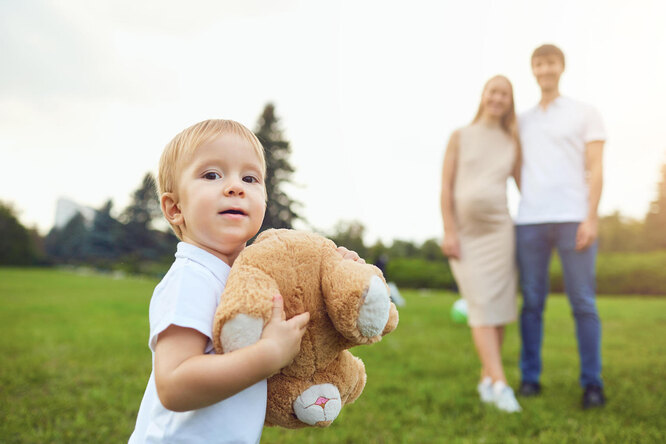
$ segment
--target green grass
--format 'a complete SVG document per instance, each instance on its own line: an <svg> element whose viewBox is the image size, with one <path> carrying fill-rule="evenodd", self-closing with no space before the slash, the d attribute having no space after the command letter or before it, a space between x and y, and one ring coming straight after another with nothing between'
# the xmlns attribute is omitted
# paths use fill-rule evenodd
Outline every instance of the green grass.
<svg viewBox="0 0 666 444"><path fill-rule="evenodd" d="M582 412L579 406L581 391L578 385L578 363L573 323L565 297L551 297L548 303L544 349L543 396L521 401L524 412L510 416L479 404L475 390L479 367L466 326L451 323L448 312L456 296L452 293L403 291L407 300L398 329L378 344L352 349L365 362L369 380L363 394L354 404L346 406L331 428L295 430L265 429L262 443L307 443L572 442L666 442L666 357L666 299L627 297L599 298L598 303L603 323L603 359L608 405L600 410ZM155 280L134 278L123 279L53 270L0 268L0 443L104 443L127 442L150 371L147 310ZM515 323L508 330L503 358L511 384L518 383L517 361L519 342Z"/></svg>

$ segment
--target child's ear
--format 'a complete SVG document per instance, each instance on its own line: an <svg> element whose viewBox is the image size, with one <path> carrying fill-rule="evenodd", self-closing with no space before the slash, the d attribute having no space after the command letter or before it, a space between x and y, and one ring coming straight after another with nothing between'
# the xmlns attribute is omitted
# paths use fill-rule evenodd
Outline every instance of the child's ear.
<svg viewBox="0 0 666 444"><path fill-rule="evenodd" d="M182 213L177 201L176 196L172 193L168 192L162 194L161 199L161 208L164 215L168 222L174 225L180 225L184 222Z"/></svg>

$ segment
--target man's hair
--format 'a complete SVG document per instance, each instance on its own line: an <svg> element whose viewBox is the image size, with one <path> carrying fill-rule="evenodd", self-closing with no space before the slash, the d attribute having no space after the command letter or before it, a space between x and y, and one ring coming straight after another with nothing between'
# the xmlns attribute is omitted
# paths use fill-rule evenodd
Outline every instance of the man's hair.
<svg viewBox="0 0 666 444"><path fill-rule="evenodd" d="M563 66L565 65L565 58L564 54L561 49L554 45L550 44L544 44L535 49L531 57L531 62L533 63L535 58L538 57L554 55L560 58Z"/></svg>
<svg viewBox="0 0 666 444"><path fill-rule="evenodd" d="M250 143L259 159L262 169L261 173L265 178L266 172L266 164L263 147L255 134L243 125L233 120L212 119L200 122L189 127L178 134L168 143L164 149L159 162L158 177L157 185L160 198L163 193L174 192L176 188L177 177L183 165L200 146L223 134L234 134L240 136ZM176 235L180 238L182 234L180 227L171 225Z"/></svg>

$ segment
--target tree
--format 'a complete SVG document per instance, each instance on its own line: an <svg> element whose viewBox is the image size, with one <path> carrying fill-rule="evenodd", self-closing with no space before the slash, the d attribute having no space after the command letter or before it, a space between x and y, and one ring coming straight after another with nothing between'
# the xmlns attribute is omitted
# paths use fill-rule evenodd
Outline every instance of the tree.
<svg viewBox="0 0 666 444"><path fill-rule="evenodd" d="M645 219L645 231L648 244L653 248L666 248L666 163L661 166L661 179L657 187L657 196L655 200L651 202L650 207Z"/></svg>
<svg viewBox="0 0 666 444"><path fill-rule="evenodd" d="M59 263L78 263L88 260L88 254L89 230L87 229L85 219L81 213L77 212L67 223L63 228L59 229L54 227L49 233L45 240L45 247L47 255Z"/></svg>
<svg viewBox="0 0 666 444"><path fill-rule="evenodd" d="M137 224L146 229L153 220L161 216L160 202L157 193L156 182L152 174L148 171L145 175L138 189L133 192L129 206L123 212L121 216L122 221L128 224Z"/></svg>
<svg viewBox="0 0 666 444"><path fill-rule="evenodd" d="M32 265L38 262L39 256L34 242L32 233L21 224L16 216L15 211L10 205L0 202L0 265Z"/></svg>
<svg viewBox="0 0 666 444"><path fill-rule="evenodd" d="M644 251L647 246L644 233L645 226L643 222L630 219L623 216L617 210L609 215L601 217L599 221L599 230L598 235L600 252L615 252Z"/></svg>
<svg viewBox="0 0 666 444"><path fill-rule="evenodd" d="M282 131L279 125L279 120L276 116L274 105L269 102L265 107L259 120L256 133L265 150L267 172L265 181L268 201L265 216L260 231L270 228L292 228L294 220L303 218L294 210L299 204L288 196L282 186L289 183L294 169L288 160L291 150L290 143L283 139Z"/></svg>
<svg viewBox="0 0 666 444"><path fill-rule="evenodd" d="M430 261L442 261L446 260L441 250L440 244L437 240L433 239L428 239L422 244L420 248L420 252L419 256L423 259Z"/></svg>
<svg viewBox="0 0 666 444"><path fill-rule="evenodd" d="M419 248L410 241L398 240L394 240L391 246L388 251L389 258L413 258L418 257Z"/></svg>
<svg viewBox="0 0 666 444"><path fill-rule="evenodd" d="M340 221L335 225L334 232L329 238L339 246L343 246L350 250L354 251L359 254L360 257L365 258L367 254L367 250L364 244L363 237L365 228L361 222L355 221Z"/></svg>
<svg viewBox="0 0 666 444"><path fill-rule="evenodd" d="M113 200L108 200L101 208L96 211L89 237L89 251L91 256L98 261L101 260L113 260L118 259L122 252L122 246L123 224L111 216L111 211L113 207Z"/></svg>
<svg viewBox="0 0 666 444"><path fill-rule="evenodd" d="M154 177L151 173L146 173L139 187L133 192L129 206L124 210L121 216L121 221L124 222L124 226L121 246L124 253L147 259L156 259L160 254L161 248L153 231L150 227L151 222L156 218L161 216L160 204L156 189Z"/></svg>
<svg viewBox="0 0 666 444"><path fill-rule="evenodd" d="M384 245L382 241L379 238L375 243L375 244L367 248L367 255L364 259L369 263L375 264L379 258L383 256L383 261L385 262L389 259L387 254L388 252L388 247Z"/></svg>

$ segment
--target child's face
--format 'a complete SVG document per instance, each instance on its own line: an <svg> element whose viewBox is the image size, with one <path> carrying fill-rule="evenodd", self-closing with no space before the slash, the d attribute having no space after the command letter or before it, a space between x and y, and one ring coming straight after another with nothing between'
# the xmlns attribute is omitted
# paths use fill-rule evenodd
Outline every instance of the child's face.
<svg viewBox="0 0 666 444"><path fill-rule="evenodd" d="M183 240L198 246L216 255L230 265L244 247L246 242L256 234L261 226L266 208L264 181L260 160L251 144L243 138L234 134L223 134L198 148L178 176L176 201L182 217L181 227Z"/></svg>
<svg viewBox="0 0 666 444"><path fill-rule="evenodd" d="M552 54L553 55L537 56L532 61L532 70L537 82L542 90L547 91L557 89L560 77L564 70L564 66L562 60L559 56Z"/></svg>

